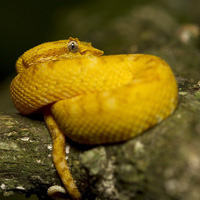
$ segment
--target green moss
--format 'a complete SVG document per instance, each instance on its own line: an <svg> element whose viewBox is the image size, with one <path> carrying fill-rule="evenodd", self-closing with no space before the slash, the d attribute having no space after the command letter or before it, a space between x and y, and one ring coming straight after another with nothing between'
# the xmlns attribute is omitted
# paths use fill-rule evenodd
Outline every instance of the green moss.
<svg viewBox="0 0 200 200"><path fill-rule="evenodd" d="M200 91L199 91L195 93L195 98L200 100Z"/></svg>

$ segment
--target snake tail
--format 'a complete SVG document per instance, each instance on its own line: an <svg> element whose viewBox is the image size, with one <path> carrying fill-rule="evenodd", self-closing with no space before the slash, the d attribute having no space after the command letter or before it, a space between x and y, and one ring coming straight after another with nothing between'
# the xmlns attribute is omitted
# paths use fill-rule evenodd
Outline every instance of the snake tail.
<svg viewBox="0 0 200 200"><path fill-rule="evenodd" d="M73 197L74 200L79 200L81 199L81 195L75 183L67 164L67 162L65 158L66 157L65 150L66 143L65 140L65 135L60 129L54 119L49 109L45 109L44 114L45 121L50 132L52 137L53 143L53 161L56 169L61 179L63 184L67 190L67 191L71 197Z"/></svg>

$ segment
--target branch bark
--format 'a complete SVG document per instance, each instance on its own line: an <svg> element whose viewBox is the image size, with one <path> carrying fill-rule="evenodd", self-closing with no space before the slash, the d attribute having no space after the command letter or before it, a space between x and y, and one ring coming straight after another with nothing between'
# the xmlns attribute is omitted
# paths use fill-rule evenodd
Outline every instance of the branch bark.
<svg viewBox="0 0 200 200"><path fill-rule="evenodd" d="M199 173L200 167L200 149L199 145L200 135L200 102L198 95L200 90L199 86L187 81L185 78L178 78L180 93L179 105L174 115L165 120L160 124L143 134L124 143L118 144L90 147L71 142L67 146L67 155L70 168L84 199L89 199L116 200L121 199L128 200L145 198L150 200L157 199L167 200L176 199L191 199L195 200L200 199L199 187L200 183L200 177ZM36 193L40 199L48 199L46 192L47 188L52 185L61 183L53 165L51 153L52 147L50 135L43 120L40 116L23 116L19 114L0 113L0 192L8 194L14 191L18 192L31 194Z"/></svg>

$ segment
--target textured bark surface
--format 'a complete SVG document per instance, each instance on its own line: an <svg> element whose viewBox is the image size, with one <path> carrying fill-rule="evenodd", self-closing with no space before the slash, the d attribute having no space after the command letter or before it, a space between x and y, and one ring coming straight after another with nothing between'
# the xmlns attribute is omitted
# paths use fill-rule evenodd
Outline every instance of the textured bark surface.
<svg viewBox="0 0 200 200"><path fill-rule="evenodd" d="M200 102L199 98L200 88L197 84L194 84L181 77L177 78L179 85L179 105L173 116L169 117L160 124L143 134L135 138L124 143L118 144L92 147L84 146L70 142L66 148L68 160L74 178L83 195L83 199L115 199L122 199L126 200L135 199L160 199L164 200L179 199L200 199L199 187L200 181L200 177L199 173L200 167L200 148L199 144L200 138ZM1 113L0 118L0 191L7 195L12 192L35 193L42 199L45 195L48 187L53 184L61 184L53 166L51 154L52 145L50 136L44 122L40 116L26 117L19 114L9 114Z"/></svg>
<svg viewBox="0 0 200 200"><path fill-rule="evenodd" d="M9 114L1 113L0 118L0 182L0 190L6 195L12 194L11 190L12 191L19 192L35 192L44 188L45 191L48 186L48 184L52 184L52 182L56 177L56 175L51 158L51 139L43 121L37 120L25 117L19 114Z"/></svg>
<svg viewBox="0 0 200 200"><path fill-rule="evenodd" d="M2 192L7 196L13 193L13 192L28 193L32 194L36 193L41 198L47 199L46 192L48 187L54 184L61 184L58 176L55 170L53 165L51 151L52 153L52 144L50 135L42 118L38 115L39 116L26 117L19 114L9 114L1 113L0 116L0 184L0 192ZM80 174L80 168L76 167L79 161L78 157L78 151L71 149L70 153L68 161L72 166L72 173L75 172L74 179ZM66 151L69 151L69 145L66 149Z"/></svg>

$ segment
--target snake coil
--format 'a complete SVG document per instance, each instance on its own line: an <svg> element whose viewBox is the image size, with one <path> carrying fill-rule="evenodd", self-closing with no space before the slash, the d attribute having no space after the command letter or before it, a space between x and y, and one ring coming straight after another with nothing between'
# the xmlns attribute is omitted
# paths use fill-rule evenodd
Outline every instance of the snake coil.
<svg viewBox="0 0 200 200"><path fill-rule="evenodd" d="M31 49L26 52L17 60L16 67L18 74L12 82L10 88L12 99L17 110L21 113L26 115L36 112L48 113L46 119L49 129L55 127L72 139L77 142L87 144L97 144L118 142L125 141L139 134L158 123L173 113L177 104L177 86L175 78L170 68L166 62L159 58L151 55L135 54L102 56L103 51L93 48L90 43L82 42L75 38L70 38L66 40L45 43ZM54 120L56 125L51 126ZM57 145L54 149L61 148ZM74 190L70 193L73 197ZM52 117L52 119L48 121L48 117ZM81 196L77 195L77 199ZM68 192L71 189L67 188Z"/></svg>

